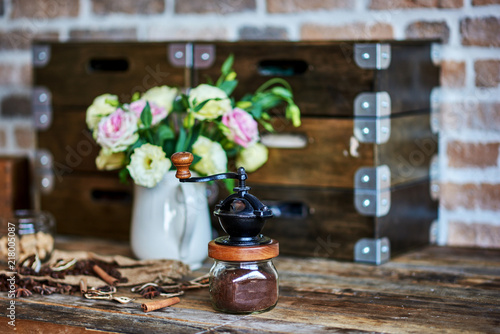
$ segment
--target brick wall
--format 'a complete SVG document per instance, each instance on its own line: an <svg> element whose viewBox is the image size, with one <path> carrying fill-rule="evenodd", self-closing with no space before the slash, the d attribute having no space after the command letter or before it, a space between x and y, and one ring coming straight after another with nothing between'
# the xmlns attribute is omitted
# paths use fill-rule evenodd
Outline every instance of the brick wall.
<svg viewBox="0 0 500 334"><path fill-rule="evenodd" d="M136 40L141 41L192 40L266 40L371 39L440 38L443 42L441 53L442 67L440 155L441 201L438 242L442 244L488 247L500 247L500 47L500 0L253 0L0 0L0 154L10 153L21 154L31 153L35 143L30 117L30 95L31 73L29 45L33 37L63 41L74 40Z"/></svg>

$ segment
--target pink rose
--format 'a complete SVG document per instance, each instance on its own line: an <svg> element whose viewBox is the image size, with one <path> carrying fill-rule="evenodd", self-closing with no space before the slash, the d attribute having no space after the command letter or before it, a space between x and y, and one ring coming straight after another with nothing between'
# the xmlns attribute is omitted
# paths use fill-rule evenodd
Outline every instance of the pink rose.
<svg viewBox="0 0 500 334"><path fill-rule="evenodd" d="M134 113L126 112L120 108L117 108L114 112L107 116L102 118L99 123L97 129L96 141L102 146L105 151L110 152L118 152L125 151L129 146L136 142L139 136L136 132L138 131L137 118Z"/></svg>
<svg viewBox="0 0 500 334"><path fill-rule="evenodd" d="M224 114L222 118L222 121L225 126L229 128L230 133L226 136L231 140L240 145L246 148L259 140L258 125L252 116L247 112L243 110L238 108L234 108L234 109Z"/></svg>
<svg viewBox="0 0 500 334"><path fill-rule="evenodd" d="M154 125L158 123L162 120L167 117L168 113L167 110L161 107L150 101L149 102L149 103L152 115L152 125ZM131 103L129 106L129 110L131 111L140 119L141 114L146 105L147 100L141 99Z"/></svg>

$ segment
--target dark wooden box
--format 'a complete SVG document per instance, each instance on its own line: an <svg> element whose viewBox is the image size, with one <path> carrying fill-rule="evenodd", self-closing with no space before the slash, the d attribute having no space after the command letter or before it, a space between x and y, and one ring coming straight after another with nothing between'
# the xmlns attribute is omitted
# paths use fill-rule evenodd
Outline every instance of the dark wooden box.
<svg viewBox="0 0 500 334"><path fill-rule="evenodd" d="M206 77L217 78L223 61L232 53L235 57L234 68L238 75L239 85L235 93L237 97L254 90L271 77L282 77L290 83L303 116L301 128L294 128L285 122L277 109L274 120L278 133L264 136L263 140L270 148L269 162L249 177L254 193L276 210L278 216L269 222L264 232L280 241L282 253L310 256L323 256L353 260L355 244L361 240L395 252L428 242L429 227L437 215L436 203L429 196L429 165L437 150L437 139L431 124L435 120L431 104L431 90L438 85L439 69L431 62L431 42L231 42L113 43L37 43L33 45L34 77L33 111L38 129L39 156L51 161L51 168L41 168L37 174L52 181L42 187L41 206L56 215L59 233L127 239L129 231L132 187L120 184L115 173L96 171L94 160L99 150L85 126L85 111L95 97L104 93L116 94L125 101L136 91L144 91L156 85L191 87L204 82ZM336 246L321 253L322 238Z"/></svg>

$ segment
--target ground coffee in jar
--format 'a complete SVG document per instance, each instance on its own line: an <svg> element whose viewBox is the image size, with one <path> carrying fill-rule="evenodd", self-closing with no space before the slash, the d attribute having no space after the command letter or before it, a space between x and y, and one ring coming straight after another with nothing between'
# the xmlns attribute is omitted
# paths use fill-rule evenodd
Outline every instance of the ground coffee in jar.
<svg viewBox="0 0 500 334"><path fill-rule="evenodd" d="M270 244L250 247L235 247L217 244L213 241L209 245L209 256L216 260L210 271L210 295L213 308L222 312L240 314L260 313L271 310L277 303L279 294L278 289L279 285L278 274L272 262L272 258L278 255L278 243L274 239Z"/></svg>

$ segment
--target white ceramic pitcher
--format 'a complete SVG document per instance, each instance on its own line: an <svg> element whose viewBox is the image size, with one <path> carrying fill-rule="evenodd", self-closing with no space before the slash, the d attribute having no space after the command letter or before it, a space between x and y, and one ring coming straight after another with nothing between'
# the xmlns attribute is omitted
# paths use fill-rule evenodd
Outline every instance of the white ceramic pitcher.
<svg viewBox="0 0 500 334"><path fill-rule="evenodd" d="M153 188L148 188L136 185L134 191L133 213L131 231L131 246L134 253L139 259L172 259L179 260L189 265L192 270L199 268L207 256L207 245L211 238L211 230L205 183L180 183L175 176L175 171L168 171L163 180Z"/></svg>

